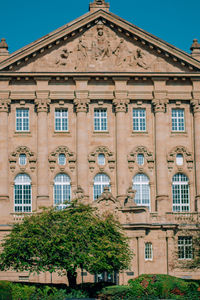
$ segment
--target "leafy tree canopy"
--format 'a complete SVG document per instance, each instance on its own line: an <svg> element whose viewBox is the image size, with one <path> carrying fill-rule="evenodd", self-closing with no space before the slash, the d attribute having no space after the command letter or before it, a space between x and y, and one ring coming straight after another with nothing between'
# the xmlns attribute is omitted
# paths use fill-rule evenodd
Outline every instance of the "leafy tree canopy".
<svg viewBox="0 0 200 300"><path fill-rule="evenodd" d="M15 224L12 231L3 241L3 250L0 256L0 266L1 270L7 270L12 269L18 271L42 272L47 271L51 272L62 271L67 275L70 286L76 285L76 276L79 269L85 270L93 274L96 273L118 271L125 269L128 267L132 255L128 245L128 240L122 232L121 226L112 216L100 217L95 210L89 205L84 205L73 201L65 210L58 210L54 208L49 208L24 219L22 223Z"/></svg>

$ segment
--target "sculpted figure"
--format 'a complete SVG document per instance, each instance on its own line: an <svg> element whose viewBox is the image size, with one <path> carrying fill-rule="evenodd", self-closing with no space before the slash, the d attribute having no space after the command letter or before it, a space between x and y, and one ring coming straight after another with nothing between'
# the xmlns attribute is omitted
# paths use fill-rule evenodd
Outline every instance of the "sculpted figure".
<svg viewBox="0 0 200 300"><path fill-rule="evenodd" d="M69 54L72 52L67 50L69 49L65 48L63 49L62 50L62 54L61 52L60 57L56 62L56 64L62 65L66 65L67 64L67 60L69 56Z"/></svg>
<svg viewBox="0 0 200 300"><path fill-rule="evenodd" d="M121 37L120 42L116 48L113 52L113 53L116 57L116 59L115 63L117 66L121 66L122 64L122 63L126 61L129 53L130 53L126 44L123 38L122 39Z"/></svg>
<svg viewBox="0 0 200 300"><path fill-rule="evenodd" d="M127 61L130 67L131 66L137 66L141 67L145 69L148 69L149 66L148 65L145 61L145 52L138 48L137 49L133 51L131 55L128 57Z"/></svg>
<svg viewBox="0 0 200 300"><path fill-rule="evenodd" d="M87 46L83 41L82 37L80 37L79 40L78 44L75 50L75 51L77 55L77 59L75 69L76 69L81 66L86 64L87 59Z"/></svg>
<svg viewBox="0 0 200 300"><path fill-rule="evenodd" d="M106 38L104 34L103 26L104 28L104 26L102 22L99 22L97 26L97 32L98 34L96 43L94 40L92 43L92 57L96 59L97 60L102 60L106 57L110 57L111 54L110 43Z"/></svg>

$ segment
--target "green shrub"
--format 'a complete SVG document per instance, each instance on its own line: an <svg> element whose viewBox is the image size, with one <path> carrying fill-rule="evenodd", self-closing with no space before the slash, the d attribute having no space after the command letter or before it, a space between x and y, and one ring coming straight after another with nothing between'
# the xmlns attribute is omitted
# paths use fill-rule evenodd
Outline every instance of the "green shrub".
<svg viewBox="0 0 200 300"><path fill-rule="evenodd" d="M31 296L35 296L34 295L36 291L36 287L35 286L31 286L19 284L11 284L12 290L12 299L15 300L27 300L31 299Z"/></svg>
<svg viewBox="0 0 200 300"><path fill-rule="evenodd" d="M0 281L0 300L12 300L12 291L10 282L6 281Z"/></svg>
<svg viewBox="0 0 200 300"><path fill-rule="evenodd" d="M102 299L113 299L118 300L125 299L129 299L130 293L130 288L127 286L108 286L110 287L103 288L99 293L99 297Z"/></svg>

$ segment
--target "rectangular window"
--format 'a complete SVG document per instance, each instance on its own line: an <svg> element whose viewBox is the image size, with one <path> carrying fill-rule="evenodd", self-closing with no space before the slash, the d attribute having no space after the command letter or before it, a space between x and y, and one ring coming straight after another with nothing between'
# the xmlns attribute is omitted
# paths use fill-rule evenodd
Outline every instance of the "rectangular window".
<svg viewBox="0 0 200 300"><path fill-rule="evenodd" d="M29 131L29 109L21 108L17 108L16 111L16 131Z"/></svg>
<svg viewBox="0 0 200 300"><path fill-rule="evenodd" d="M184 131L185 129L184 111L184 109L172 109L172 131Z"/></svg>
<svg viewBox="0 0 200 300"><path fill-rule="evenodd" d="M107 129L107 109L102 108L100 109L94 109L94 130L97 131L106 131Z"/></svg>
<svg viewBox="0 0 200 300"><path fill-rule="evenodd" d="M68 131L68 109L55 109L55 131Z"/></svg>
<svg viewBox="0 0 200 300"><path fill-rule="evenodd" d="M133 112L133 131L146 131L146 109L139 108L135 109L134 107Z"/></svg>
<svg viewBox="0 0 200 300"><path fill-rule="evenodd" d="M178 239L178 258L181 259L192 259L193 257L192 241L192 237L190 236L179 236Z"/></svg>
<svg viewBox="0 0 200 300"><path fill-rule="evenodd" d="M152 243L145 243L145 260L152 260L153 258L153 252Z"/></svg>

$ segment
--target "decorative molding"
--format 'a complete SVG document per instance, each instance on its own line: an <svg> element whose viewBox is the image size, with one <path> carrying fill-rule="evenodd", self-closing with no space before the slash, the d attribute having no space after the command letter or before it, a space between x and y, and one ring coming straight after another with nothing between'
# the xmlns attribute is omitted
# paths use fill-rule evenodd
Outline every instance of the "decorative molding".
<svg viewBox="0 0 200 300"><path fill-rule="evenodd" d="M98 167L100 172L103 172L105 169L107 165L112 172L115 168L116 158L115 160L114 153L110 151L108 147L104 146L98 146L95 151L91 152L88 157L89 167L89 168L92 173L97 165ZM97 161L98 157L98 154L102 154L101 153L105 155L106 162L105 165L101 166L99 166Z"/></svg>
<svg viewBox="0 0 200 300"><path fill-rule="evenodd" d="M76 190L74 191L75 199L75 200L80 201L83 199L84 199L85 195L84 191L80 185L78 185Z"/></svg>
<svg viewBox="0 0 200 300"><path fill-rule="evenodd" d="M0 99L0 112L7 112L8 114L9 111L11 100L9 99Z"/></svg>
<svg viewBox="0 0 200 300"><path fill-rule="evenodd" d="M186 147L182 146L177 146L173 148L168 155L167 158L168 167L169 171L173 171L171 170L176 166L179 172L182 172L186 166L189 171L191 171L193 168L194 159L192 153L188 151ZM182 154L183 156L183 165L180 166L176 165L176 155L178 154Z"/></svg>
<svg viewBox="0 0 200 300"><path fill-rule="evenodd" d="M144 160L145 160L144 164L146 163L149 169L152 170L154 167L155 159L154 161L153 153L148 150L145 146L139 146L135 148L134 149L128 156L128 166L130 170L134 169L135 165L137 161L137 154L143 154L144 156ZM143 169L143 166L139 166L139 168Z"/></svg>
<svg viewBox="0 0 200 300"><path fill-rule="evenodd" d="M126 113L127 112L129 100L127 99L120 99L116 98L113 100L113 104L115 108L115 112L118 113L118 112L122 112Z"/></svg>
<svg viewBox="0 0 200 300"><path fill-rule="evenodd" d="M71 152L68 147L64 146L59 146L52 152L50 154L48 159L49 163L50 170L53 172L55 170L56 166L58 166L61 172L65 171L66 167L70 167L68 168L73 172L75 168L76 161L76 157L75 153ZM66 158L66 164L64 165L59 165L58 162L58 158L59 154L65 154Z"/></svg>
<svg viewBox="0 0 200 300"><path fill-rule="evenodd" d="M47 113L49 111L49 107L51 100L47 98L41 99L37 99L39 98L35 99L35 101L36 109L38 113L41 112L45 112Z"/></svg>
<svg viewBox="0 0 200 300"><path fill-rule="evenodd" d="M126 197L124 203L124 207L129 208L137 206L135 202L134 201L135 196L137 191L132 189L132 186L130 186L127 191Z"/></svg>
<svg viewBox="0 0 200 300"><path fill-rule="evenodd" d="M166 112L166 108L168 101L167 99L153 99L152 103L153 107L155 113L161 112L164 113Z"/></svg>
<svg viewBox="0 0 200 300"><path fill-rule="evenodd" d="M105 205L108 206L109 204L109 202L117 203L118 202L114 197L110 191L110 189L107 185L105 188L104 186L104 190L103 192L100 196L96 201L97 203L104 202L105 202Z"/></svg>
<svg viewBox="0 0 200 300"><path fill-rule="evenodd" d="M83 112L87 113L88 112L90 100L87 98L79 99L78 98L74 99L74 101L75 109L77 113L79 112Z"/></svg>
<svg viewBox="0 0 200 300"><path fill-rule="evenodd" d="M193 110L194 115L195 113L199 113L200 111L200 99L193 99L191 102L191 106Z"/></svg>
<svg viewBox="0 0 200 300"><path fill-rule="evenodd" d="M17 151L12 152L9 157L10 168L13 173L17 167L21 172L25 172L28 168L33 172L36 168L36 163L37 159L36 158L36 154L29 149L28 147L24 146L20 146L15 150ZM27 162L26 165L19 165L19 155L21 154L25 154L27 158Z"/></svg>

